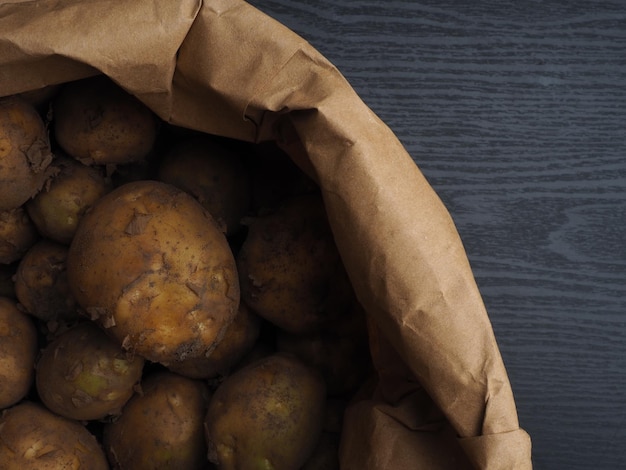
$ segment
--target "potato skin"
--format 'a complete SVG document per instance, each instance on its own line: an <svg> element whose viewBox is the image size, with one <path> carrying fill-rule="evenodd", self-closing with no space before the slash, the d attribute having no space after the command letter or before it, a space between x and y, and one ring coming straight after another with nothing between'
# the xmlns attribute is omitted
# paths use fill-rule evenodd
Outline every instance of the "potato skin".
<svg viewBox="0 0 626 470"><path fill-rule="evenodd" d="M43 322L55 322L59 320L74 320L78 318L75 301L68 284L66 265L68 250L68 246L43 238L30 248L19 262L15 276L15 293L20 304L27 312Z"/></svg>
<svg viewBox="0 0 626 470"><path fill-rule="evenodd" d="M33 222L22 205L15 209L4 211L0 211L0 264L9 264L20 260L31 246L38 240L39 236L38 232Z"/></svg>
<svg viewBox="0 0 626 470"><path fill-rule="evenodd" d="M10 210L19 207L38 192L49 175L47 170L53 158L46 128L44 123L34 106L17 95L0 98L0 211Z"/></svg>
<svg viewBox="0 0 626 470"><path fill-rule="evenodd" d="M74 235L79 221L82 216L96 201L110 190L110 184L106 179L102 168L84 165L69 157L57 154L52 165L57 170L42 190L24 205L29 215L40 234L45 237L63 244L69 245Z"/></svg>
<svg viewBox="0 0 626 470"><path fill-rule="evenodd" d="M250 221L248 234L237 255L237 263L240 280L242 300L255 312L279 328L295 334L311 333L320 330L329 322L333 322L349 308L354 295L343 266L328 221L320 194L293 196L274 212L259 216Z"/></svg>
<svg viewBox="0 0 626 470"><path fill-rule="evenodd" d="M83 218L69 248L67 263L68 280L77 302L93 320L103 327L127 349L164 365L209 354L219 341L234 318L239 305L240 292L234 257L226 239L208 212L191 196L173 186L155 181L137 181L120 186L99 200Z"/></svg>
<svg viewBox="0 0 626 470"><path fill-rule="evenodd" d="M87 165L123 164L138 161L146 157L153 147L158 131L158 122L150 109L105 76L96 76L65 84L53 102L54 120L54 129L56 140L66 153Z"/></svg>
<svg viewBox="0 0 626 470"><path fill-rule="evenodd" d="M244 304L240 303L237 315L226 331L224 336L210 355L170 364L169 369L183 376L199 379L206 379L215 378L221 375L225 375L248 353L252 350L259 336L261 327L261 319Z"/></svg>
<svg viewBox="0 0 626 470"><path fill-rule="evenodd" d="M293 470L301 467L314 450L322 431L326 392L322 379L315 373L292 355L277 353L257 361L227 377L214 393L209 405L205 421L206 433L209 450L209 458L221 470L255 469L272 470Z"/></svg>
<svg viewBox="0 0 626 470"><path fill-rule="evenodd" d="M82 420L96 420L118 415L121 409L134 393L134 388L139 382L142 375L144 360L141 356L130 356L113 340L92 322L85 320L66 331L50 342L42 351L36 367L36 384L40 399L51 411L71 419Z"/></svg>
<svg viewBox="0 0 626 470"><path fill-rule="evenodd" d="M3 470L47 470L70 469L110 470L103 450L92 433L80 422L61 417L53 413L38 403L24 401L11 408L4 410L0 416L0 461Z"/></svg>
<svg viewBox="0 0 626 470"><path fill-rule="evenodd" d="M27 395L33 382L35 361L38 351L38 342L36 326L31 318L19 310L15 301L5 297L0 297L0 410L15 404Z"/></svg>
<svg viewBox="0 0 626 470"><path fill-rule="evenodd" d="M178 187L193 195L211 214L222 227L227 236L232 236L241 229L241 220L247 213L250 205L249 184L249 177L247 169L243 162L241 143L234 141L226 141L210 135L201 135L193 138L188 138L176 143L162 158L159 165L158 174L160 180Z"/></svg>
<svg viewBox="0 0 626 470"><path fill-rule="evenodd" d="M132 397L117 420L106 424L103 433L103 445L113 469L174 469L197 470L205 468L206 460L206 445L203 432L203 419L209 402L209 390L204 382L183 377L167 371L153 373L145 378L141 386L142 392Z"/></svg>

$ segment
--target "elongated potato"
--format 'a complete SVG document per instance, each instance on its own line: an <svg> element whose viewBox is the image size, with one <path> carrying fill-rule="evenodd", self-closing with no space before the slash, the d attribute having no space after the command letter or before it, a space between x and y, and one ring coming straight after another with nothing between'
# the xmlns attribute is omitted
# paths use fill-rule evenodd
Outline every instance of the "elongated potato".
<svg viewBox="0 0 626 470"><path fill-rule="evenodd" d="M70 246L67 261L68 280L78 304L95 321L102 326L128 350L165 365L209 355L222 338L237 312L240 296L238 279L234 257L226 239L209 213L190 195L171 185L155 181L137 181L120 186L99 200L82 219Z"/></svg>

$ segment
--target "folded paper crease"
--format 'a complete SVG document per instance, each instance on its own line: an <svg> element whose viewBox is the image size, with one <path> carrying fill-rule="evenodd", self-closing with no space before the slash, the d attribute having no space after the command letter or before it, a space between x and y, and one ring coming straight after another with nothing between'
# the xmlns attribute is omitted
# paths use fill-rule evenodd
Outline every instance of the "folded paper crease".
<svg viewBox="0 0 626 470"><path fill-rule="evenodd" d="M396 136L357 95L343 75L303 38L242 0L199 1L139 0L132 2L77 0L73 2L44 1L0 5L0 97L103 72L152 108L161 118L176 125L248 141L276 140L320 185L337 244L358 297L367 312L370 325L372 355L377 372L372 389L364 389L346 413L341 446L342 469L531 469L531 445L529 435L519 426L513 393L497 343L463 246L450 214Z"/></svg>

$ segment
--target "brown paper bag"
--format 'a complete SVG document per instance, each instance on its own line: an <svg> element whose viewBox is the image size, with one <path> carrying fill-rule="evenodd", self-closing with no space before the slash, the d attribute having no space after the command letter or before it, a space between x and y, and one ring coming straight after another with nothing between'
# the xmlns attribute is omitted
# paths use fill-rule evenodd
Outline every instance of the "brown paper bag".
<svg viewBox="0 0 626 470"><path fill-rule="evenodd" d="M302 38L241 0L136 0L128 3L111 0L42 0L0 4L0 97L103 72L153 109L161 118L176 125L248 141L276 140L321 187L336 241L358 297L369 315L372 355L377 373L370 387L364 388L346 413L340 451L342 469L531 469L531 439L519 425L511 386L465 252L449 214L391 130L359 98L340 73Z"/></svg>

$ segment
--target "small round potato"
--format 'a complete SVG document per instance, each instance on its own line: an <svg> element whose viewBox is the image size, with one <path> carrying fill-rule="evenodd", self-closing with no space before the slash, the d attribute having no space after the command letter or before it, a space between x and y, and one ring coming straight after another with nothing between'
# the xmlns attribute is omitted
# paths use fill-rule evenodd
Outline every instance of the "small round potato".
<svg viewBox="0 0 626 470"><path fill-rule="evenodd" d="M206 468L207 452L203 429L203 420L209 401L209 391L207 385L202 381L186 378L167 371L160 371L147 376L141 384L141 392L133 396L126 405L118 419L105 425L103 433L103 445L113 469L140 469L167 470L171 469L200 470Z"/></svg>
<svg viewBox="0 0 626 470"><path fill-rule="evenodd" d="M227 377L216 390L210 402L205 422L210 459L221 470L256 469L278 470L299 469L312 453L321 435L324 417L326 393L323 381L317 374L292 355L277 353L253 363Z"/></svg>
<svg viewBox="0 0 626 470"><path fill-rule="evenodd" d="M81 220L69 249L67 264L68 280L77 302L87 315L107 330L126 349L165 366L210 354L222 338L238 311L240 292L234 256L226 239L209 213L190 195L171 185L151 180L128 183L117 188L99 200Z"/></svg>
<svg viewBox="0 0 626 470"><path fill-rule="evenodd" d="M248 233L237 255L242 299L253 311L279 328L292 333L301 334L318 331L329 322L335 322L349 307L354 296L332 234L321 197L317 194L299 196L291 198L273 212L255 218L250 221Z"/></svg>
<svg viewBox="0 0 626 470"><path fill-rule="evenodd" d="M52 322L77 319L76 302L71 292L68 283L66 268L66 263L68 252L68 246L43 238L33 245L19 262L15 277L15 290L17 298L20 304L27 312L43 322Z"/></svg>
<svg viewBox="0 0 626 470"><path fill-rule="evenodd" d="M124 164L144 159L152 149L156 139L158 128L158 122L151 110L136 98L125 91L106 76L96 76L65 84L53 102L54 124L54 132L57 142L66 153L87 165Z"/></svg>
<svg viewBox="0 0 626 470"><path fill-rule="evenodd" d="M95 436L82 423L56 415L40 404L29 401L24 401L3 411L0 417L0 465L3 470L48 470L71 469L110 470L107 459Z"/></svg>
<svg viewBox="0 0 626 470"><path fill-rule="evenodd" d="M87 166L67 156L57 155L52 165L57 170L42 190L24 205L40 235L63 244L69 245L73 237L80 219L85 212L100 198L110 190L110 186L101 167Z"/></svg>
<svg viewBox="0 0 626 470"><path fill-rule="evenodd" d="M0 297L0 409L6 408L18 402L27 395L33 382L35 369L34 368L35 361L38 351L37 331L33 319L20 311L15 301L4 297Z"/></svg>
<svg viewBox="0 0 626 470"><path fill-rule="evenodd" d="M39 237L37 229L29 216L22 206L12 210L0 211L0 264L10 264L20 260L31 246L32 247Z"/></svg>
<svg viewBox="0 0 626 470"><path fill-rule="evenodd" d="M16 95L0 98L0 211L4 211L14 209L22 205L39 191L49 175L47 170L53 159L46 127L41 117L33 105Z"/></svg>
<svg viewBox="0 0 626 470"><path fill-rule="evenodd" d="M47 345L42 351L36 367L36 386L41 400L51 411L71 419L82 420L97 420L119 415L123 406L134 393L134 388L139 382L142 375L144 360L141 356L132 356L122 350L119 344L112 339L91 321L85 320L61 334Z"/></svg>

